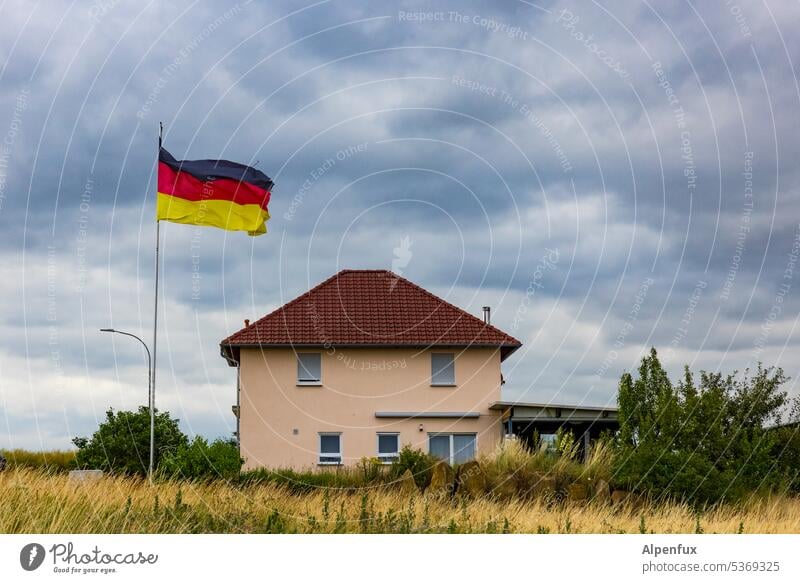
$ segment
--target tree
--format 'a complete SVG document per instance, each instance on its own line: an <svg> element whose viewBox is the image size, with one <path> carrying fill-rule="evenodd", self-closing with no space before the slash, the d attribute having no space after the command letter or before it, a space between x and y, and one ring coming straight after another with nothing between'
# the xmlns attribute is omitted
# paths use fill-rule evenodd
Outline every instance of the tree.
<svg viewBox="0 0 800 583"><path fill-rule="evenodd" d="M115 412L110 408L106 413L106 420L100 425L91 438L77 437L73 439L74 445L78 448L77 461L79 467L97 469L130 475L146 475L149 464L150 438L150 409L141 405L137 411L123 411ZM161 413L156 410L154 431L155 439L154 466L157 468L163 456L176 450L179 446L187 444L188 440L185 434L180 430L177 419L171 418L168 412Z"/></svg>
<svg viewBox="0 0 800 583"><path fill-rule="evenodd" d="M753 490L774 488L785 481L783 466L775 456L777 434L768 428L778 422L787 401L787 393L780 389L787 380L781 369L764 369L759 365L753 376L748 369L742 375L701 372L699 386L686 366L683 379L674 386L660 363L656 350L652 349L649 355L643 358L636 380L627 372L620 380L618 396L620 427L616 442L616 479L630 488L649 492L655 495L666 494L690 500L715 501L725 498L738 498Z"/></svg>
<svg viewBox="0 0 800 583"><path fill-rule="evenodd" d="M787 422L774 429L775 441L773 454L786 478L786 484L789 490L795 493L800 493L800 395L793 400Z"/></svg>

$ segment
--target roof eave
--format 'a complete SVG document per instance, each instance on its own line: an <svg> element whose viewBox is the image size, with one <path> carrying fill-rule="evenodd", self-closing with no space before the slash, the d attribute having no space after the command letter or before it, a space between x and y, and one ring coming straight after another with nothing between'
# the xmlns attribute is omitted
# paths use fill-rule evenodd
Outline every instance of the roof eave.
<svg viewBox="0 0 800 583"><path fill-rule="evenodd" d="M515 345L501 345L501 363L505 360L515 352L523 345L517 344Z"/></svg>
<svg viewBox="0 0 800 583"><path fill-rule="evenodd" d="M263 347L267 348L312 347L334 347L357 348L417 348L426 347L430 348L457 347L488 348L496 348L505 352L505 358L520 348L521 344L472 343L384 343L349 343L315 342L311 343L303 342L284 342L278 343L256 342L229 342L223 341L220 346L224 348L254 348Z"/></svg>
<svg viewBox="0 0 800 583"><path fill-rule="evenodd" d="M220 355L225 359L229 366L233 367L237 367L239 364L239 355L238 346L230 344L220 343Z"/></svg>

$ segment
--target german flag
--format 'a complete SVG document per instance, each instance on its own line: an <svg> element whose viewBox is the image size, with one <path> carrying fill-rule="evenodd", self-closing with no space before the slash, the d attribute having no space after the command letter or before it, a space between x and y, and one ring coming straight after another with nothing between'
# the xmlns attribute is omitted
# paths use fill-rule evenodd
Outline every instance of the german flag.
<svg viewBox="0 0 800 583"><path fill-rule="evenodd" d="M158 166L157 209L156 219L186 224L215 227L235 231L247 231L249 235L256 236L266 233L266 222L269 218L268 207L273 181L262 172L252 167L224 160L210 160L178 161L164 148L160 146Z"/></svg>

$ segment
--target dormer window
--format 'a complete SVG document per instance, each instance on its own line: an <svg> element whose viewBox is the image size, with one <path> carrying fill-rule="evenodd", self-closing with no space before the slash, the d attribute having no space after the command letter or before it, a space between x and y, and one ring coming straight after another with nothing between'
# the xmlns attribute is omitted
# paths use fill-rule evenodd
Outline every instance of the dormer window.
<svg viewBox="0 0 800 583"><path fill-rule="evenodd" d="M431 353L431 386L455 386L455 366L454 362L455 358L455 353Z"/></svg>
<svg viewBox="0 0 800 583"><path fill-rule="evenodd" d="M321 353L297 353L297 385L312 386L319 386L321 383Z"/></svg>

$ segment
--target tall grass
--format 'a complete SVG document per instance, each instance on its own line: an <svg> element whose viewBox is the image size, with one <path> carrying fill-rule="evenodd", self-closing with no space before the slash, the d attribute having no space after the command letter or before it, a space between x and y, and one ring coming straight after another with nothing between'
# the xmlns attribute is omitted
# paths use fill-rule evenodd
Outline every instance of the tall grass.
<svg viewBox="0 0 800 583"><path fill-rule="evenodd" d="M359 466L323 472L299 472L292 470L260 470L244 474L236 480L160 480L152 486L142 479L108 476L91 483L70 482L64 471L74 464L73 452L6 452L10 468L0 474L0 533L249 533L270 532L293 533L566 533L697 533L800 533L800 499L782 496L760 496L735 504L722 504L700 508L676 501L647 501L635 496L629 503L613 505L601 500L571 501L564 493L574 483L596 484L612 478L613 453L607 444L597 442L585 462L579 464L575 448L564 442L557 456L543 448L529 449L518 441L508 440L479 462L486 479L486 494L469 497L456 492L455 498L441 492L404 493L396 485L394 468L379 467L365 461Z"/></svg>
<svg viewBox="0 0 800 583"><path fill-rule="evenodd" d="M354 491L382 484L385 480L385 473L377 474L367 473L363 467L349 467L337 467L323 471L308 471L304 472L291 469L279 469L275 470L263 469L257 469L242 473L238 481L242 485L249 485L270 484L284 487L287 491L295 493L303 493L323 489Z"/></svg>
<svg viewBox="0 0 800 583"><path fill-rule="evenodd" d="M612 481L614 454L611 444L606 441L601 440L594 442L585 461L583 466L582 475L593 481L599 480L603 480L608 483Z"/></svg>
<svg viewBox="0 0 800 583"><path fill-rule="evenodd" d="M20 467L44 469L49 471L60 472L65 472L77 468L76 457L76 451L72 450L64 451L59 450L36 452L19 449L11 450L0 450L0 452L6 459L9 467Z"/></svg>
<svg viewBox="0 0 800 583"><path fill-rule="evenodd" d="M562 490L572 483L588 477L588 468L577 462L578 449L568 444L562 449L560 454L555 454L547 449L544 443L531 450L519 440L504 440L491 454L480 457L479 461L487 478L489 494L507 492L514 492L514 496L533 493L540 484L547 483L549 489ZM592 476L601 473L599 466L607 460L596 455L592 467ZM604 474L611 471L610 465L602 470Z"/></svg>
<svg viewBox="0 0 800 583"><path fill-rule="evenodd" d="M784 497L763 498L740 504L709 507L699 515L693 507L675 502L639 507L584 503L554 503L539 499L499 501L490 497L452 500L435 494L403 494L389 486L357 490L310 489L301 493L272 482L237 484L220 481L212 482L164 481L151 486L144 480L110 476L91 483L71 483L66 475L16 467L0 474L0 533L258 533L263 532L308 533L410 532L425 533L621 533L625 532L694 533L700 527L705 533L800 533L800 500Z"/></svg>

